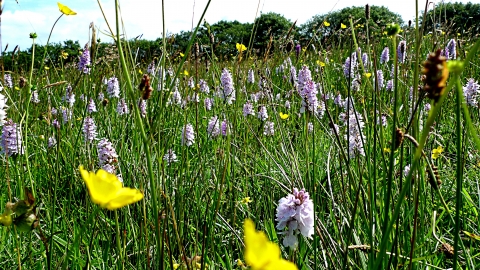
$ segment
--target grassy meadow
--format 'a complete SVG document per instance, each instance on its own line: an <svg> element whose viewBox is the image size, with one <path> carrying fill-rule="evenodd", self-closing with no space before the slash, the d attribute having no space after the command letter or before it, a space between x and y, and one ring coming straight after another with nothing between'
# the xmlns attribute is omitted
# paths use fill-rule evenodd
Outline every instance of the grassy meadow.
<svg viewBox="0 0 480 270"><path fill-rule="evenodd" d="M161 50L165 53L147 62L139 62L134 42L119 38L123 33L118 20L109 24L115 40L108 55L98 55L89 44L76 64L19 67L4 71L0 99L1 142L0 227L0 269L456 269L474 269L480 266L480 188L478 177L480 168L479 107L479 42L464 34L446 31L424 33L421 27L388 25L385 29L346 20L327 45L315 41L293 42L289 32L274 38L265 50L254 51L250 42L231 44L237 53L226 59L215 53L215 39L208 45L191 38L188 50L178 53L167 44L168 37L164 37ZM65 15L72 11L58 6ZM330 27L327 20L319 28Z"/></svg>

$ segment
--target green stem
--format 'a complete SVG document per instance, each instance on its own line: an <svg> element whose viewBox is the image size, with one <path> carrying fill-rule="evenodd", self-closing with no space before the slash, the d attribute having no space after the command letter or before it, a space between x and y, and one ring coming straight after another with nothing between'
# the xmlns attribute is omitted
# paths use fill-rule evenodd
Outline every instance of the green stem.
<svg viewBox="0 0 480 270"><path fill-rule="evenodd" d="M54 23L49 34L49 36L47 40L47 42L44 49L44 54L42 58L41 65L39 70L41 71L44 65L45 61L44 62L47 53L49 41L50 39L54 28L57 23L64 14L62 13L57 19ZM31 81L30 82L31 84Z"/></svg>
<svg viewBox="0 0 480 270"><path fill-rule="evenodd" d="M124 269L123 256L123 254L121 242L121 236L119 226L118 215L118 211L116 210L114 211L115 215L116 231L117 236L116 237L117 250L119 258L119 267L120 269Z"/></svg>
<svg viewBox="0 0 480 270"><path fill-rule="evenodd" d="M455 80L457 88L456 95L456 195L455 216L454 239L454 245L453 268L454 270L457 269L458 249L459 238L460 222L460 213L462 210L462 187L463 177L462 158L461 125L461 118L462 86L458 75L456 75Z"/></svg>
<svg viewBox="0 0 480 270"><path fill-rule="evenodd" d="M152 201L155 225L155 231L156 243L157 247L161 247L161 238L159 222L158 210L158 206L157 204L158 200L157 196L158 192L156 179L154 175L150 147L150 141L147 137L144 128L141 116L139 111L138 106L134 106L135 110L135 119L136 125L140 130L140 134L143 140L143 142L146 153L147 164L151 190L150 193L152 197ZM115 0L116 33L117 37L116 42L119 54L121 65L126 81L129 96L132 101L136 101L132 83L127 66L123 52L120 36L119 20L118 7L118 0Z"/></svg>

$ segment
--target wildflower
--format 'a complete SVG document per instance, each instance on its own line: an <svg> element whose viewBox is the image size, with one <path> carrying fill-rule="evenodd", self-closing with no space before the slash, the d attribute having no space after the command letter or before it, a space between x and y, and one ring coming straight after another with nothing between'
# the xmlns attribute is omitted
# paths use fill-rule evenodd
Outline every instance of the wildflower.
<svg viewBox="0 0 480 270"><path fill-rule="evenodd" d="M72 117L72 110L68 108L62 107L62 113L63 123L66 123L70 121Z"/></svg>
<svg viewBox="0 0 480 270"><path fill-rule="evenodd" d="M334 99L334 104L339 106L343 107L343 104L344 102L342 98L340 92Z"/></svg>
<svg viewBox="0 0 480 270"><path fill-rule="evenodd" d="M58 129L60 128L60 124L58 120L59 119L54 119L52 122L52 126Z"/></svg>
<svg viewBox="0 0 480 270"><path fill-rule="evenodd" d="M389 47L385 47L382 52L381 54L380 63L383 64L387 63L389 60Z"/></svg>
<svg viewBox="0 0 480 270"><path fill-rule="evenodd" d="M404 39L402 42L401 40L397 48L397 58L399 63L404 63L406 59L406 42Z"/></svg>
<svg viewBox="0 0 480 270"><path fill-rule="evenodd" d="M167 166L169 166L173 163L178 161L177 157L173 149L168 149L166 153L163 157L163 159L167 164Z"/></svg>
<svg viewBox="0 0 480 270"><path fill-rule="evenodd" d="M348 141L349 149L348 153L352 158L359 154L363 156L365 155L363 144L363 141L365 141L365 137L362 131L365 124L364 124L362 115L356 112L351 105L348 105L350 99L348 99L345 105L345 108L350 107L350 110L347 109L347 113L342 113L340 118L344 121L344 125L348 127L348 134L345 135L345 137Z"/></svg>
<svg viewBox="0 0 480 270"><path fill-rule="evenodd" d="M298 44L295 46L295 51L297 59L298 58L301 51L301 46L302 45Z"/></svg>
<svg viewBox="0 0 480 270"><path fill-rule="evenodd" d="M286 100L285 103L285 105L284 105L286 109L290 109L291 107L290 101Z"/></svg>
<svg viewBox="0 0 480 270"><path fill-rule="evenodd" d="M341 23L341 29L346 29L347 27L345 24Z"/></svg>
<svg viewBox="0 0 480 270"><path fill-rule="evenodd" d="M84 123L83 130L85 142L92 142L96 139L97 133L96 129L96 125L94 121L95 120L90 117L86 117L84 120Z"/></svg>
<svg viewBox="0 0 480 270"><path fill-rule="evenodd" d="M431 108L431 104L430 103L426 103L424 106L424 110L428 112L428 110L429 112Z"/></svg>
<svg viewBox="0 0 480 270"><path fill-rule="evenodd" d="M190 124L186 124L182 130L181 143L183 145L190 146L194 144L195 140L195 133L192 125Z"/></svg>
<svg viewBox="0 0 480 270"><path fill-rule="evenodd" d="M177 87L175 87L175 89L172 93L171 97L169 98L168 103L169 104L181 105L183 103L181 93L179 92Z"/></svg>
<svg viewBox="0 0 480 270"><path fill-rule="evenodd" d="M11 74L7 73L5 73L4 77L4 81L6 85L8 88L13 89L13 83L12 79Z"/></svg>
<svg viewBox="0 0 480 270"><path fill-rule="evenodd" d="M250 219L246 219L244 223L244 229L245 251L244 251L246 263L251 266L252 270L274 270L278 269L287 270L295 270L298 268L293 263L281 258L280 248L274 243L269 241L264 232L256 231L254 223Z"/></svg>
<svg viewBox="0 0 480 270"><path fill-rule="evenodd" d="M383 88L384 86L384 78L383 71L381 70L377 70L376 76L376 80L378 89L376 90L379 90Z"/></svg>
<svg viewBox="0 0 480 270"><path fill-rule="evenodd" d="M363 53L362 55L362 59L363 65L365 70L367 70L368 64L368 57L367 53Z"/></svg>
<svg viewBox="0 0 480 270"><path fill-rule="evenodd" d="M183 74L184 76L188 76L189 74L190 73L186 70L184 70Z"/></svg>
<svg viewBox="0 0 480 270"><path fill-rule="evenodd" d="M391 153L391 152L390 148L386 148L386 146L383 150L384 153Z"/></svg>
<svg viewBox="0 0 480 270"><path fill-rule="evenodd" d="M303 112L306 108L311 112L315 113L317 109L318 105L318 101L317 94L318 93L316 85L313 81L310 80L305 83L305 86L303 92L303 96L301 112Z"/></svg>
<svg viewBox="0 0 480 270"><path fill-rule="evenodd" d="M200 92L207 94L210 92L209 86L208 85L206 81L202 79L201 78L199 82L200 88Z"/></svg>
<svg viewBox="0 0 480 270"><path fill-rule="evenodd" d="M147 73L151 75L154 74L155 74L155 61L152 61L147 67Z"/></svg>
<svg viewBox="0 0 480 270"><path fill-rule="evenodd" d="M278 221L276 228L281 231L280 234L284 234L283 246L295 248L298 242L297 235L300 234L310 239L314 232L314 211L313 202L309 197L309 193L303 189L298 191L297 187L293 189L293 194L289 194L285 197L279 200L278 206L276 210L276 221ZM283 231L287 227L289 231Z"/></svg>
<svg viewBox="0 0 480 270"><path fill-rule="evenodd" d="M248 205L248 203L252 202L252 199L250 197L246 197L242 199L241 202L243 204Z"/></svg>
<svg viewBox="0 0 480 270"><path fill-rule="evenodd" d="M288 119L289 115L287 114L285 114L282 112L279 113L280 118L284 120Z"/></svg>
<svg viewBox="0 0 480 270"><path fill-rule="evenodd" d="M116 175L113 174L101 169L96 172L89 172L83 169L83 166L80 166L79 169L82 177L86 185L93 203L97 204L101 207L110 210L114 210L139 201L143 199L143 195L139 190L125 187L123 185Z"/></svg>
<svg viewBox="0 0 480 270"><path fill-rule="evenodd" d="M99 92L97 99L100 101L103 101L105 97L103 92Z"/></svg>
<svg viewBox="0 0 480 270"><path fill-rule="evenodd" d="M7 157L14 155L20 154L24 154L24 149L22 146L22 136L20 127L10 119L5 122L2 128L2 133L1 140L0 144L2 149L1 152L3 154Z"/></svg>
<svg viewBox="0 0 480 270"><path fill-rule="evenodd" d="M127 105L125 101L126 100L122 98L122 99L119 100L117 104L117 113L120 115L128 114L129 112L128 106Z"/></svg>
<svg viewBox="0 0 480 270"><path fill-rule="evenodd" d="M97 112L96 106L94 101L91 97L89 100L89 102L87 106L87 111L88 113Z"/></svg>
<svg viewBox="0 0 480 270"><path fill-rule="evenodd" d="M480 90L478 82L476 81L472 78L470 78L467 82L467 83L463 88L463 93L466 101L468 105L474 106L476 107L478 103L478 101L477 101Z"/></svg>
<svg viewBox="0 0 480 270"><path fill-rule="evenodd" d="M74 95L73 90L70 84L68 84L65 90L65 96L63 98L63 102L66 102L70 108L73 107L73 106L75 102L75 93Z"/></svg>
<svg viewBox="0 0 480 270"><path fill-rule="evenodd" d="M442 146L438 146L438 147L432 150L431 158L433 159L437 159L441 154L443 151L444 150Z"/></svg>
<svg viewBox="0 0 480 270"><path fill-rule="evenodd" d="M387 81L387 84L386 89L390 91L393 91L393 79L391 79Z"/></svg>
<svg viewBox="0 0 480 270"><path fill-rule="evenodd" d="M195 88L195 83L193 77L190 77L188 80L187 85L188 83L188 85L191 89Z"/></svg>
<svg viewBox="0 0 480 270"><path fill-rule="evenodd" d="M410 171L411 167L410 163L408 166L407 164L404 168L403 173L404 177L407 177Z"/></svg>
<svg viewBox="0 0 480 270"><path fill-rule="evenodd" d="M300 71L298 73L298 85L297 90L300 96L304 97L304 93L303 93L305 85L307 82L312 80L311 73L311 72L308 67L304 65Z"/></svg>
<svg viewBox="0 0 480 270"><path fill-rule="evenodd" d="M109 98L114 98L114 97L118 98L119 96L120 91L119 88L119 84L118 79L114 76L110 78L109 77L107 84L107 94Z"/></svg>
<svg viewBox="0 0 480 270"><path fill-rule="evenodd" d="M264 120L268 119L268 115L267 110L265 106L260 106L258 110L258 118L262 121L266 121Z"/></svg>
<svg viewBox="0 0 480 270"><path fill-rule="evenodd" d="M447 47L448 55L450 55L446 58L451 59L456 59L456 43L454 39L452 39L448 42Z"/></svg>
<svg viewBox="0 0 480 270"><path fill-rule="evenodd" d="M209 111L212 109L213 105L213 99L207 97L207 98L204 99L204 105L206 110Z"/></svg>
<svg viewBox="0 0 480 270"><path fill-rule="evenodd" d="M291 83L295 86L297 86L297 75L296 68L293 66L291 66L290 71L290 79Z"/></svg>
<svg viewBox="0 0 480 270"><path fill-rule="evenodd" d="M251 69L248 70L248 75L247 82L249 83L253 83L255 82L254 75L254 71Z"/></svg>
<svg viewBox="0 0 480 270"><path fill-rule="evenodd" d="M3 125L5 122L6 117L7 113L6 112L6 108L8 108L7 103L6 105L7 99L3 94L0 94L0 126L4 126Z"/></svg>
<svg viewBox="0 0 480 270"><path fill-rule="evenodd" d="M48 148L52 148L53 147L57 144L57 142L55 138L55 137L52 136L48 138L47 143Z"/></svg>
<svg viewBox="0 0 480 270"><path fill-rule="evenodd" d="M78 66L78 70L83 72L84 74L88 74L90 73L90 69L89 67L91 63L90 60L90 54L89 50L87 46L85 46L79 61Z"/></svg>
<svg viewBox="0 0 480 270"><path fill-rule="evenodd" d="M38 97L38 92L39 91L36 90L32 91L31 103L32 102L38 104L40 101Z"/></svg>
<svg viewBox="0 0 480 270"><path fill-rule="evenodd" d="M255 110L254 112L253 105L249 102L248 102L244 104L243 109L243 116L246 117L249 115L250 115L254 116L255 114Z"/></svg>
<svg viewBox="0 0 480 270"><path fill-rule="evenodd" d="M140 115L144 118L146 117L147 109L147 105L146 100L142 99L140 99L138 104L140 112Z"/></svg>
<svg viewBox="0 0 480 270"><path fill-rule="evenodd" d="M225 67L222 72L221 79L221 90L219 94L222 99L228 104L232 104L232 101L235 100L235 91L231 74L230 73Z"/></svg>
<svg viewBox="0 0 480 270"><path fill-rule="evenodd" d="M236 43L236 47L239 53L240 53L246 50L247 49L245 45L238 43Z"/></svg>
<svg viewBox="0 0 480 270"><path fill-rule="evenodd" d="M118 156L110 141L109 140L104 138L99 141L97 145L97 151L99 162L99 166L101 167L106 171L113 174L115 170L114 164L118 162L118 159L117 161Z"/></svg>
<svg viewBox="0 0 480 270"><path fill-rule="evenodd" d="M357 61L356 54L355 52L349 57L347 57L343 66L344 75L348 78L352 78L355 77L355 72L357 65Z"/></svg>
<svg viewBox="0 0 480 270"><path fill-rule="evenodd" d="M227 120L225 119L221 122L220 127L222 136L227 136L230 132L230 126Z"/></svg>
<svg viewBox="0 0 480 270"><path fill-rule="evenodd" d="M314 129L314 126L312 122L308 122L307 125L307 129L308 133L312 133Z"/></svg>
<svg viewBox="0 0 480 270"><path fill-rule="evenodd" d="M57 3L57 4L61 13L63 13L63 14L68 16L69 15L76 15L77 13L71 10L69 7L62 4L58 2Z"/></svg>
<svg viewBox="0 0 480 270"><path fill-rule="evenodd" d="M273 136L274 134L274 123L270 121L266 121L264 125L264 129L263 134L266 136Z"/></svg>
<svg viewBox="0 0 480 270"><path fill-rule="evenodd" d="M219 120L217 116L212 116L209 121L208 124L207 129L207 133L210 138L214 138L220 135L220 125Z"/></svg>
<svg viewBox="0 0 480 270"><path fill-rule="evenodd" d="M328 27L329 25L330 27L330 23L326 21L323 22L324 26Z"/></svg>

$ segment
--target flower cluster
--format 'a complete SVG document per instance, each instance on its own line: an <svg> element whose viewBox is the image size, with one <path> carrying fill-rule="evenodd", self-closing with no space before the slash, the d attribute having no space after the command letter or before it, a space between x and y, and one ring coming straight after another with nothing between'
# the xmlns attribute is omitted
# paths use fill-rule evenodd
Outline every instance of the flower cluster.
<svg viewBox="0 0 480 270"><path fill-rule="evenodd" d="M301 234L306 237L311 237L314 232L314 209L313 202L309 197L309 193L303 189L299 191L297 188L294 188L292 193L281 199L276 210L276 220L278 223L276 227L281 233L285 235L283 241L284 246L295 248L298 242L297 235ZM283 230L287 227L287 231Z"/></svg>
<svg viewBox="0 0 480 270"><path fill-rule="evenodd" d="M91 63L89 50L87 46L86 45L81 56L80 57L78 65L78 70L84 72L82 73L89 74L90 72L90 67L89 67Z"/></svg>
<svg viewBox="0 0 480 270"><path fill-rule="evenodd" d="M129 113L129 110L124 98L123 100L123 98L119 100L117 104L117 111L118 115L124 115Z"/></svg>
<svg viewBox="0 0 480 270"><path fill-rule="evenodd" d="M89 117L87 117L84 119L84 123L83 130L84 138L85 142L92 142L96 139L97 133L96 128L97 128L93 118Z"/></svg>
<svg viewBox="0 0 480 270"><path fill-rule="evenodd" d="M468 105L473 106L477 106L478 102L478 96L480 92L479 83L472 78L470 78L467 82L465 86L463 88L463 93L466 101Z"/></svg>
<svg viewBox="0 0 480 270"><path fill-rule="evenodd" d="M120 93L118 79L114 76L109 79L108 78L107 87L107 93L110 99L115 97L118 98Z"/></svg>
<svg viewBox="0 0 480 270"><path fill-rule="evenodd" d="M1 144L2 152L6 157L10 156L24 153L24 149L22 146L22 137L20 127L10 119L5 122L2 128Z"/></svg>
<svg viewBox="0 0 480 270"><path fill-rule="evenodd" d="M389 57L389 47L385 47L381 54L380 61L381 64L389 63L388 62L390 58Z"/></svg>
<svg viewBox="0 0 480 270"><path fill-rule="evenodd" d="M235 100L235 91L233 82L232 77L228 69L224 68L221 75L221 88L219 92L219 96L227 103L225 104L232 104L233 100Z"/></svg>
<svg viewBox="0 0 480 270"><path fill-rule="evenodd" d="M163 159L167 164L167 166L171 165L173 163L178 161L177 157L173 149L168 149L166 153L163 157Z"/></svg>
<svg viewBox="0 0 480 270"><path fill-rule="evenodd" d="M187 124L183 127L182 131L181 140L182 145L190 146L194 144L195 142L195 132L193 127L191 124Z"/></svg>
<svg viewBox="0 0 480 270"><path fill-rule="evenodd" d="M118 162L117 157L118 159L118 156L110 141L109 140L104 138L99 141L97 145L97 151L99 162L99 166L103 168L106 171L110 173L114 174L116 170L114 164Z"/></svg>

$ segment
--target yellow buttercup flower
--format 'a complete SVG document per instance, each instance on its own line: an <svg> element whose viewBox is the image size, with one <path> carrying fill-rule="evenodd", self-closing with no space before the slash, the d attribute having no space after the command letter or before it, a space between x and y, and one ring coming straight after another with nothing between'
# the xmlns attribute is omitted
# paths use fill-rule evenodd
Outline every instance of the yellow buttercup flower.
<svg viewBox="0 0 480 270"><path fill-rule="evenodd" d="M342 29L346 29L347 27L345 24L341 23L341 27Z"/></svg>
<svg viewBox="0 0 480 270"><path fill-rule="evenodd" d="M432 159L436 159L440 156L443 151L443 147L442 146L438 146L438 147L432 150L432 154L431 157Z"/></svg>
<svg viewBox="0 0 480 270"><path fill-rule="evenodd" d="M368 79L369 78L372 76L372 73L365 73L365 75Z"/></svg>
<svg viewBox="0 0 480 270"><path fill-rule="evenodd" d="M318 65L322 67L325 67L326 64L323 62L319 60L316 61L317 65Z"/></svg>
<svg viewBox="0 0 480 270"><path fill-rule="evenodd" d="M326 21L323 22L323 23L326 27L330 26L330 23Z"/></svg>
<svg viewBox="0 0 480 270"><path fill-rule="evenodd" d="M246 263L251 266L251 269L256 270L294 270L298 269L295 264L281 258L280 249L278 245L269 241L265 233L255 230L255 226L252 220L246 219L244 223L245 257Z"/></svg>
<svg viewBox="0 0 480 270"><path fill-rule="evenodd" d="M243 51L247 50L246 46L242 44L238 43L236 43L236 47L239 52L243 52Z"/></svg>
<svg viewBox="0 0 480 270"><path fill-rule="evenodd" d="M66 15L76 15L77 13L73 11L67 6L64 5L59 2L57 2L57 4L59 8L60 12L61 12Z"/></svg>
<svg viewBox="0 0 480 270"><path fill-rule="evenodd" d="M182 53L178 54L182 57L184 57L184 54Z"/></svg>
<svg viewBox="0 0 480 270"><path fill-rule="evenodd" d="M183 74L186 76L190 75L189 74L187 70L184 70Z"/></svg>
<svg viewBox="0 0 480 270"><path fill-rule="evenodd" d="M242 199L241 203L247 205L248 205L248 203L252 202L252 199L250 197L246 197Z"/></svg>
<svg viewBox="0 0 480 270"><path fill-rule="evenodd" d="M97 173L87 171L82 168L84 167L80 165L79 169L82 177L85 182L89 192L92 202L99 205L101 207L110 210L114 210L139 201L143 199L143 195L139 190L130 188L124 187L116 175L109 173L102 169L98 170Z"/></svg>
<svg viewBox="0 0 480 270"><path fill-rule="evenodd" d="M288 119L289 115L287 114L285 114L282 112L279 113L281 119L285 120Z"/></svg>

